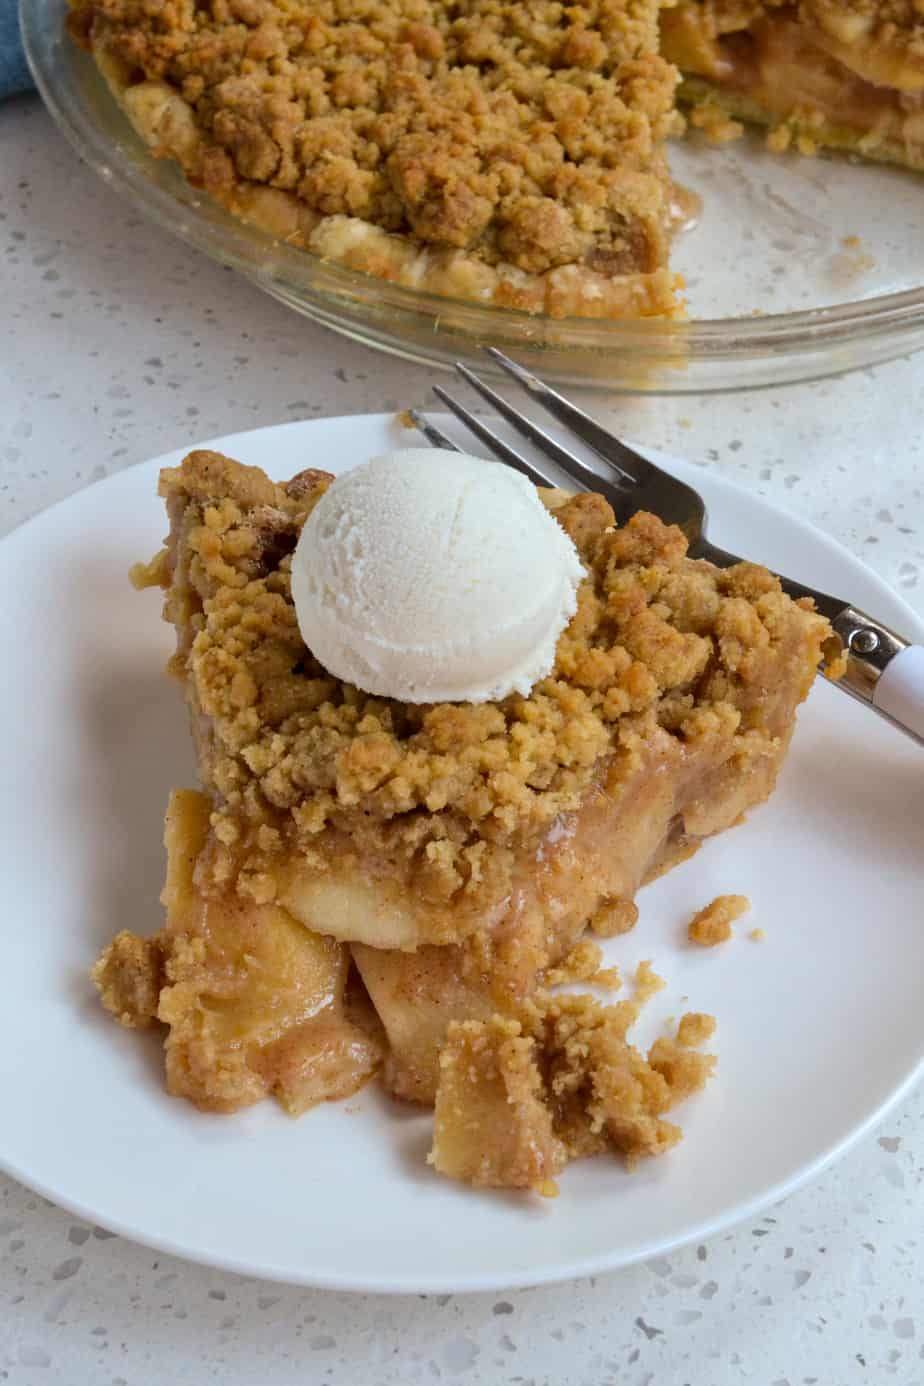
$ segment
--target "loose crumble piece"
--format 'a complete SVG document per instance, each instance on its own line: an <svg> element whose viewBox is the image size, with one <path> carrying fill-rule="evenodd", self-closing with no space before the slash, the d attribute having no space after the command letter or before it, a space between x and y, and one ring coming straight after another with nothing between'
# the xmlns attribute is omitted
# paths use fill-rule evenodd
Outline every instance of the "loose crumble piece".
<svg viewBox="0 0 924 1386"><path fill-rule="evenodd" d="M750 901L747 897L739 895L720 895L694 915L688 926L688 937L690 941L704 947L713 947L731 938L732 934L731 924L750 909Z"/></svg>
<svg viewBox="0 0 924 1386"><path fill-rule="evenodd" d="M714 1033L716 1028L716 1021L714 1017L705 1013L689 1012L682 1016L677 1029L677 1042L684 1047L696 1047L708 1041Z"/></svg>
<svg viewBox="0 0 924 1386"><path fill-rule="evenodd" d="M617 967L606 968L602 967L603 955L599 946L590 940L585 939L579 942L557 967L549 969L545 975L546 986L552 987L582 982L589 982L610 990L618 990L621 985L621 978Z"/></svg>
<svg viewBox="0 0 924 1386"><path fill-rule="evenodd" d="M638 920L639 912L634 902L626 900L607 901L593 914L589 922L590 929L597 937L608 938L629 932L634 928Z"/></svg>

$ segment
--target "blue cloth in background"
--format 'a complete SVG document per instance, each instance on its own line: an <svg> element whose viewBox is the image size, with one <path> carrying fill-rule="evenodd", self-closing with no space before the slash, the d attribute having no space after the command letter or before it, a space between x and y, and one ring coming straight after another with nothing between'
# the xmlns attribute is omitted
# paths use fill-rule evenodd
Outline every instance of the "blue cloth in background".
<svg viewBox="0 0 924 1386"><path fill-rule="evenodd" d="M0 0L0 100L11 95L32 88L33 82L25 60L20 37L17 0Z"/></svg>

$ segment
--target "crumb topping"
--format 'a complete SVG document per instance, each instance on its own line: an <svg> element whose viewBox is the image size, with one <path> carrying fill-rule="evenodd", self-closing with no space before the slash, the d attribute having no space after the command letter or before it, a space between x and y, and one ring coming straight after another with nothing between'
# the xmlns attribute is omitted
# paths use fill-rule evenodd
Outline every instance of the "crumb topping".
<svg viewBox="0 0 924 1386"><path fill-rule="evenodd" d="M638 922L639 912L634 902L627 900L611 900L606 902L596 910L589 920L589 927L597 937L608 938L630 932Z"/></svg>
<svg viewBox="0 0 924 1386"><path fill-rule="evenodd" d="M638 1017L641 1002L628 1000L605 1006L587 994L555 996L541 994L528 1004L520 1019L496 1016L486 1021L453 1022L441 1053L431 1163L441 1172L477 1185L530 1188L545 1194L555 1191L550 1182L571 1159L608 1152L619 1156L631 1167L644 1157L661 1154L681 1140L680 1128L664 1118L670 1109L703 1087L715 1068L715 1057L698 1053L667 1037L656 1041L645 1057L628 1041L628 1032Z"/></svg>
<svg viewBox="0 0 924 1386"><path fill-rule="evenodd" d="M682 1016L677 1029L677 1043L685 1047L696 1047L708 1041L714 1034L716 1027L716 1018L708 1014L696 1012L688 1012Z"/></svg>
<svg viewBox="0 0 924 1386"><path fill-rule="evenodd" d="M618 967L603 968L603 952L593 940L581 939L557 966L548 969L545 974L545 983L549 988L583 982L590 982L605 989L614 991L620 989L622 982Z"/></svg>
<svg viewBox="0 0 924 1386"><path fill-rule="evenodd" d="M210 193L228 204L241 186L258 185L291 195L317 216L355 218L431 246L471 250L487 264L506 263L533 274L576 263L611 275L662 266L667 249L668 182L660 144L673 125L676 70L658 55L657 0L588 0L568 6L553 0L205 0L72 0L71 33L123 68L130 82L163 81L193 112L198 140L197 177Z"/></svg>
<svg viewBox="0 0 924 1386"><path fill-rule="evenodd" d="M609 1149L621 1155L631 1167L641 1157L663 1153L681 1138L679 1127L663 1119L666 1112L705 1085L714 1068L715 1057L684 1051L673 1039L657 1039L645 1057L628 1041L628 1033L637 1019L644 999L604 1004L584 994L539 998L526 1009L524 1025L536 1045L539 1066L545 1081L546 1099L554 1115L554 1129L571 1159Z"/></svg>
<svg viewBox="0 0 924 1386"><path fill-rule="evenodd" d="M683 316L682 277L668 270L672 190L664 141L688 124L674 104L680 68L690 123L717 144L738 137L743 121L769 124L768 146L812 155L826 144L914 168L922 166L921 111L924 94L924 12L918 0L580 0L296 0L69 0L71 36L90 50L132 123L158 158L176 158L189 181L242 220L316 256L415 290L552 317L633 318Z"/></svg>
<svg viewBox="0 0 924 1386"><path fill-rule="evenodd" d="M94 965L91 976L100 993L102 1003L124 1028L148 1028L156 1018L159 998L164 978L164 958L160 940L156 938L143 938L123 929L114 938Z"/></svg>
<svg viewBox="0 0 924 1386"><path fill-rule="evenodd" d="M751 902L745 895L718 895L714 900L695 914L688 926L688 937L690 941L704 947L713 947L730 939L732 935L731 924L750 909Z"/></svg>
<svg viewBox="0 0 924 1386"><path fill-rule="evenodd" d="M645 513L616 529L609 505L598 495L575 495L552 512L574 540L587 571L574 617L560 639L555 668L529 694L487 704L408 705L371 696L330 676L303 646L290 593L290 559L304 519L328 482L322 473L305 472L284 487L215 453L195 452L160 479L174 527L165 552L135 579L167 586L165 617L179 629L174 669L185 679L205 786L216 796L210 868L219 883L238 870L238 886L262 902L273 897L272 862L294 843L309 858L322 833L341 835L395 869L413 868L419 891L434 901L508 891L513 850L537 841L560 816L576 810L594 783L617 795L653 737L665 737L680 753L714 736L776 735L765 685L782 658L803 670L801 695L807 692L830 627L821 617L792 603L767 571L747 563L723 572L687 559L682 532ZM632 927L632 909L616 901L593 925L603 935Z"/></svg>

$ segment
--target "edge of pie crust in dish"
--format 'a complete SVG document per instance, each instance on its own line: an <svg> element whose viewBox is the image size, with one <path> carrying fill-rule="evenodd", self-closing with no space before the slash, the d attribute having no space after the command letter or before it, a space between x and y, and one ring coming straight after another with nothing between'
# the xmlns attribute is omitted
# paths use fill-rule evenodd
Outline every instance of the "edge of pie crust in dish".
<svg viewBox="0 0 924 1386"><path fill-rule="evenodd" d="M198 451L160 475L171 531L160 553L132 573L137 586L160 585L178 646L169 666L184 688L203 788L175 791L167 813L166 923L152 939L119 933L93 969L103 1003L124 1026L164 1025L168 1089L206 1109L231 1112L273 1093L292 1114L356 1090L377 1070L391 1095L435 1108L434 1166L470 1183L554 1191L554 1178L570 1158L611 1151L631 1162L668 1149L681 1135L665 1113L709 1078L714 1060L690 1046L712 1032L705 1017L689 1017L642 1056L628 1038L640 1007L660 982L645 963L637 971L631 997L610 1002L560 989L568 981L619 988L585 931L605 938L633 928L638 887L687 857L769 795L831 632L808 602L792 603L766 569L746 562L724 571L688 558L681 532L642 512L620 529L602 496L539 493L574 542L586 571L575 614L559 640L555 668L529 694L483 704L406 704L365 694L322 669L301 640L290 592L290 560L303 523L331 478L309 469L283 485L216 452Z"/></svg>

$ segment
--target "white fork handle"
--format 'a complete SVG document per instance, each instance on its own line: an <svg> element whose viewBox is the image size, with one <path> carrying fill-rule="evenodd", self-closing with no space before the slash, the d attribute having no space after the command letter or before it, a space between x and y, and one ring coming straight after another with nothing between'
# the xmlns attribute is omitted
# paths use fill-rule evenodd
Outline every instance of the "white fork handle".
<svg viewBox="0 0 924 1386"><path fill-rule="evenodd" d="M832 619L832 626L846 655L846 667L839 686L883 716L924 747L924 647L912 644L875 618L853 607L846 607Z"/></svg>
<svg viewBox="0 0 924 1386"><path fill-rule="evenodd" d="M879 677L872 699L875 708L891 717L903 727L924 740L924 646L910 645L892 657Z"/></svg>

